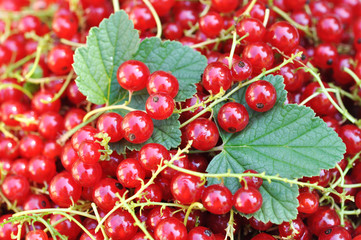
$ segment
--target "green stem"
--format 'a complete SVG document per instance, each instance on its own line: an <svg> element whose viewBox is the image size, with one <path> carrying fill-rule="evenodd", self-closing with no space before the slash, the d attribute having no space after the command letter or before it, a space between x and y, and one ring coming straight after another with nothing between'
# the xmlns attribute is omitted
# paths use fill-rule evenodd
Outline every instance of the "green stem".
<svg viewBox="0 0 361 240"><path fill-rule="evenodd" d="M96 217L97 222L99 223L101 220L99 213L98 213L96 204L94 203L95 202L91 203L91 206ZM104 238L104 240L108 240L109 239L104 229L104 225L103 227L102 225L100 229Z"/></svg>
<svg viewBox="0 0 361 240"><path fill-rule="evenodd" d="M67 40L68 39L62 39L64 38L60 39L60 42L66 45L68 45L72 47L78 48L79 47L83 47L87 45L85 44L79 43Z"/></svg>
<svg viewBox="0 0 361 240"><path fill-rule="evenodd" d="M7 76L16 69L20 67L29 61L36 57L36 52L27 56L12 64L8 66L7 67L5 73L0 77L2 78L6 78L6 76Z"/></svg>
<svg viewBox="0 0 361 240"><path fill-rule="evenodd" d="M64 92L65 92L73 77L74 71L72 70L67 77L60 90L56 93L52 99L48 101L41 99L41 102L47 104L55 101L61 97Z"/></svg>
<svg viewBox="0 0 361 240"><path fill-rule="evenodd" d="M190 47L194 49L197 48L198 48L211 44L219 42L230 39L234 36L226 36L224 37L213 39L209 39L203 42L192 45Z"/></svg>
<svg viewBox="0 0 361 240"><path fill-rule="evenodd" d="M30 91L23 87L19 85L11 83L4 83L6 84L1 84L0 87L0 91L1 89L10 88L14 88L20 91L25 94L28 98L32 99L33 97L32 93Z"/></svg>
<svg viewBox="0 0 361 240"><path fill-rule="evenodd" d="M124 203L123 206L132 216L135 221L135 225L137 225L142 231L146 236L146 238L151 239L149 240L154 240L154 239L146 228L144 223L141 222L137 216L134 211L129 205L130 204Z"/></svg>
<svg viewBox="0 0 361 240"><path fill-rule="evenodd" d="M119 1L120 0L112 0L114 11L115 12L119 11L120 10Z"/></svg>
<svg viewBox="0 0 361 240"><path fill-rule="evenodd" d="M100 113L98 113L93 116L86 121L81 123L72 129L68 131L59 138L57 142L62 146L63 146L68 139L77 131L83 127L87 125L96 119L102 114Z"/></svg>
<svg viewBox="0 0 361 240"><path fill-rule="evenodd" d="M94 219L92 220L97 220L95 216L82 211L79 211L73 210L69 208L49 208L45 209L39 209L23 211L13 214L13 217L35 214L47 213L58 214L68 213L76 215L79 215L84 217Z"/></svg>
<svg viewBox="0 0 361 240"><path fill-rule="evenodd" d="M39 44L37 47L36 54L36 55L33 65L32 63L32 67L28 73L24 76L26 80L27 79L30 78L34 73L39 63L42 51L43 51L44 44L48 41L48 38L44 38Z"/></svg>
<svg viewBox="0 0 361 240"><path fill-rule="evenodd" d="M270 9L267 8L265 11L265 15L263 23L264 28L265 27L267 27L268 22L270 14Z"/></svg>
<svg viewBox="0 0 361 240"><path fill-rule="evenodd" d="M190 214L194 208L201 209L203 209L203 205L202 204L198 202L195 202L193 203L188 207L185 215L183 223L185 227L186 225L187 227L187 222L190 215Z"/></svg>
<svg viewBox="0 0 361 240"><path fill-rule="evenodd" d="M356 83L357 86L361 86L361 79L349 68L345 67L343 70L353 78Z"/></svg>
<svg viewBox="0 0 361 240"><path fill-rule="evenodd" d="M228 64L230 70L232 67L233 58L234 54L237 44L237 33L235 30L233 33L233 40L231 49L228 59Z"/></svg>
<svg viewBox="0 0 361 240"><path fill-rule="evenodd" d="M84 122L88 120L89 118L95 114L99 113L103 113L107 111L112 110L121 109L129 111L133 111L137 110L129 107L128 107L124 104L122 105L113 105L96 109L90 112L89 112L84 116L83 121Z"/></svg>
<svg viewBox="0 0 361 240"><path fill-rule="evenodd" d="M162 25L159 17L157 13L152 5L149 0L143 0L143 1L145 4L149 9L155 20L157 28L157 33L156 37L159 38L161 38L162 32Z"/></svg>

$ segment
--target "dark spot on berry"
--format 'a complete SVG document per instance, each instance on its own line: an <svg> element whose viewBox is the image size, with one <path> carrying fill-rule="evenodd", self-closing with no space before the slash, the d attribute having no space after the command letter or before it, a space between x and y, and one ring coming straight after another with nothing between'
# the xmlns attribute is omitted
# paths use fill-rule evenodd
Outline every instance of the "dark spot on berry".
<svg viewBox="0 0 361 240"><path fill-rule="evenodd" d="M203 72L200 76L201 80L203 77Z"/></svg>
<svg viewBox="0 0 361 240"><path fill-rule="evenodd" d="M137 137L133 134L131 132L128 136L128 138L132 141L134 141L136 138Z"/></svg>
<svg viewBox="0 0 361 240"><path fill-rule="evenodd" d="M257 108L262 109L264 106L265 105L261 103L257 103L256 106Z"/></svg>
<svg viewBox="0 0 361 240"><path fill-rule="evenodd" d="M361 44L361 38L360 38L358 39L357 40L357 44Z"/></svg>
<svg viewBox="0 0 361 240"><path fill-rule="evenodd" d="M265 8L268 9L269 9L269 5L267 4L265 4Z"/></svg>
<svg viewBox="0 0 361 240"><path fill-rule="evenodd" d="M210 230L206 229L204 232L205 235L209 237L212 236L212 232Z"/></svg>
<svg viewBox="0 0 361 240"><path fill-rule="evenodd" d="M119 183L115 183L115 185L118 189L122 190L123 188L121 184Z"/></svg>
<svg viewBox="0 0 361 240"><path fill-rule="evenodd" d="M327 65L332 65L333 64L333 60L332 59L328 59L327 61Z"/></svg>
<svg viewBox="0 0 361 240"><path fill-rule="evenodd" d="M325 232L325 234L330 234L332 231L332 229L327 229Z"/></svg>
<svg viewBox="0 0 361 240"><path fill-rule="evenodd" d="M63 66L62 69L63 70L65 71L69 68L67 66Z"/></svg>
<svg viewBox="0 0 361 240"><path fill-rule="evenodd" d="M228 131L232 133L236 132L236 129L234 127L230 127L229 126Z"/></svg>
<svg viewBox="0 0 361 240"><path fill-rule="evenodd" d="M306 0L306 3L307 5L310 4L310 0Z"/></svg>
<svg viewBox="0 0 361 240"><path fill-rule="evenodd" d="M73 18L69 18L70 23L71 22L74 22Z"/></svg>
<svg viewBox="0 0 361 240"><path fill-rule="evenodd" d="M304 54L301 55L301 60L305 60L306 59L306 55Z"/></svg>
<svg viewBox="0 0 361 240"><path fill-rule="evenodd" d="M153 102L158 102L159 101L159 97L155 96L154 98L153 96Z"/></svg>
<svg viewBox="0 0 361 240"><path fill-rule="evenodd" d="M41 205L42 207L46 207L46 203L43 199L43 201L41 201Z"/></svg>
<svg viewBox="0 0 361 240"><path fill-rule="evenodd" d="M243 68L244 66L245 68L245 63L242 61L241 60L238 64L238 66Z"/></svg>

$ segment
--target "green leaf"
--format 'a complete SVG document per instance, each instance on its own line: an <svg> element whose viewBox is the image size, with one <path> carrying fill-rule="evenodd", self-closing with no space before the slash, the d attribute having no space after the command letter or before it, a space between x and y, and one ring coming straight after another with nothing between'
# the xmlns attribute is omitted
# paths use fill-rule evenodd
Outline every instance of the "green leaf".
<svg viewBox="0 0 361 240"><path fill-rule="evenodd" d="M75 53L73 66L75 71L78 76L76 82L81 92L86 96L88 101L97 104L102 104L106 103L110 105L124 98L128 91L121 88L116 79L116 72L121 63L127 60L131 59L132 55L138 50L139 42L139 38L138 31L134 29L132 22L124 11L118 11L107 19L103 20L99 26L91 29L86 42L87 46L78 48Z"/></svg>
<svg viewBox="0 0 361 240"><path fill-rule="evenodd" d="M166 41L162 42L159 38L148 38L141 42L138 52L135 54L134 59L144 62L149 68L151 72L159 70L170 72L178 79L179 85L179 92L175 99L177 101L183 101L193 96L196 92L196 88L195 84L201 80L201 76L207 64L207 59L203 55L187 46L183 46L180 42L172 41Z"/></svg>
<svg viewBox="0 0 361 240"><path fill-rule="evenodd" d="M251 169L271 175L278 175L290 179L299 178L305 176L314 176L319 174L321 169L328 169L334 167L337 162L341 160L345 151L345 146L342 141L332 129L327 127L326 123L315 115L311 109L304 106L292 105L283 105L286 93L283 89L282 78L271 76L265 78L272 82L276 88L278 95L278 100L273 109L265 113L257 113L250 110L250 121L247 127L239 133L232 134L221 131L221 136L224 144L222 152L215 157L209 165L207 171L211 173L224 173L228 171L241 174L244 170ZM267 219L275 223L292 220L298 214L289 207L285 207L284 202L289 202L292 206L297 206L296 194L291 198L285 194L280 194L279 190L287 193L287 189L282 190L272 186L274 182L268 187L262 186L261 192L267 191L271 197L264 195L264 206L270 206L270 199L274 209L277 203L283 206L283 215L279 216L265 209L256 213L255 217L259 220ZM240 186L238 179L225 179L225 185L235 192ZM242 89L231 97L242 103L245 103L244 96L245 89ZM288 188L288 192L293 190L286 184L281 188ZM217 183L214 179L209 179L209 184Z"/></svg>
<svg viewBox="0 0 361 240"><path fill-rule="evenodd" d="M180 123L178 120L179 116L178 114L174 114L167 119L163 120L153 120L154 126L154 130L152 135L150 139L144 143L140 144L134 144L130 143L124 139L119 142L111 144L111 149L116 151L120 154L125 153L125 149L136 150L140 150L145 144L150 143L157 143L161 144L168 149L175 148L179 146L181 142L181 138Z"/></svg>

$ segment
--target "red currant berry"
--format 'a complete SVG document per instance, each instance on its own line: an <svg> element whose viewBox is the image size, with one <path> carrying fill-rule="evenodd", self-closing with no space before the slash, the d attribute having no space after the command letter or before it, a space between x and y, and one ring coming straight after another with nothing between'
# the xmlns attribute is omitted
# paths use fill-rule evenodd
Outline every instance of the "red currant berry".
<svg viewBox="0 0 361 240"><path fill-rule="evenodd" d="M274 225L270 222L265 223L263 222L259 221L253 217L252 216L249 220L249 222L252 228L253 228L260 231L265 231L271 228Z"/></svg>
<svg viewBox="0 0 361 240"><path fill-rule="evenodd" d="M42 140L38 135L33 134L29 134L25 136L20 140L19 145L20 155L25 158L31 158L41 154L43 150L44 146L44 144Z"/></svg>
<svg viewBox="0 0 361 240"><path fill-rule="evenodd" d="M190 204L198 201L201 199L202 193L204 189L204 183L200 178L195 176L182 173L180 173L173 177L171 184L171 191L174 198L182 204Z"/></svg>
<svg viewBox="0 0 361 240"><path fill-rule="evenodd" d="M42 183L45 181L50 181L52 178L56 173L56 169L55 160L46 157L41 155L31 158L28 164L29 178L33 181L38 183Z"/></svg>
<svg viewBox="0 0 361 240"><path fill-rule="evenodd" d="M340 41L343 33L342 23L340 19L335 15L325 15L320 18L317 22L316 28L317 32L317 36L319 37L321 41L325 42L329 42L336 43Z"/></svg>
<svg viewBox="0 0 361 240"><path fill-rule="evenodd" d="M163 219L163 220L159 222L154 231L154 234L155 240L162 240L166 239L179 240L187 240L187 230L183 223L178 220L178 219L174 217L170 217L170 218Z"/></svg>
<svg viewBox="0 0 361 240"><path fill-rule="evenodd" d="M154 94L155 93L164 93L168 94L173 98L175 98L178 92L179 88L179 84L177 79L170 73L163 71L154 71L149 77L147 83L147 90L150 95Z"/></svg>
<svg viewBox="0 0 361 240"><path fill-rule="evenodd" d="M204 118L198 118L189 124L186 128L186 137L188 141L193 141L191 146L199 150L206 151L211 149L216 146L219 138L219 133L216 124L212 121L208 119Z"/></svg>
<svg viewBox="0 0 361 240"><path fill-rule="evenodd" d="M148 229L149 228L153 231L160 221L167 218L172 217L172 213L171 209L167 207L157 206L156 206L149 212L148 217L146 221L146 225Z"/></svg>
<svg viewBox="0 0 361 240"><path fill-rule="evenodd" d="M140 186L142 182L142 179L144 182L145 176L145 171L139 162L139 161L133 158L127 158L120 163L117 168L117 178L120 183L125 187L130 188L134 188Z"/></svg>
<svg viewBox="0 0 361 240"><path fill-rule="evenodd" d="M228 132L233 133L238 132L244 129L247 125L249 121L249 115L247 110L242 104L235 102L230 102L225 104L220 108L220 109L218 113L217 118L218 123L222 129Z"/></svg>
<svg viewBox="0 0 361 240"><path fill-rule="evenodd" d="M59 112L59 111L61 107L61 103L59 99L52 101L53 97L54 99L54 94L46 90L42 90L42 91L37 92L34 96L31 103L31 107L36 113L41 114L48 112Z"/></svg>
<svg viewBox="0 0 361 240"><path fill-rule="evenodd" d="M66 95L68 100L74 104L79 104L85 101L86 100L86 96L85 96L80 92L78 87L75 81L71 81L68 86L66 90Z"/></svg>
<svg viewBox="0 0 361 240"><path fill-rule="evenodd" d="M170 156L169 152L163 145L156 143L149 143L142 147L139 152L139 160L144 169L149 170L156 170L163 160L170 160Z"/></svg>
<svg viewBox="0 0 361 240"><path fill-rule="evenodd" d="M212 4L211 6L219 12L226 13L231 12L236 9L239 3L239 1L237 0L212 0Z"/></svg>
<svg viewBox="0 0 361 240"><path fill-rule="evenodd" d="M73 36L77 33L78 29L78 21L77 17L75 13L69 11L59 10L55 15L52 24L52 29L56 35L60 38L64 38L70 40L71 40Z"/></svg>
<svg viewBox="0 0 361 240"><path fill-rule="evenodd" d="M210 229L209 229L205 227L199 226L194 228L189 232L187 240L216 240L216 238L215 236Z"/></svg>
<svg viewBox="0 0 361 240"><path fill-rule="evenodd" d="M150 72L147 66L142 62L135 60L128 60L121 64L117 72L117 78L118 82L122 88L123 88L130 91L137 91L141 90L146 87L147 81L150 74Z"/></svg>
<svg viewBox="0 0 361 240"><path fill-rule="evenodd" d="M202 198L202 203L205 208L210 212L214 214L224 214L229 212L233 206L233 196L229 189L223 185L210 185L203 191Z"/></svg>
<svg viewBox="0 0 361 240"><path fill-rule="evenodd" d="M82 161L78 161L73 164L71 171L74 180L80 185L84 187L88 187L93 186L101 179L102 175L102 169L99 163L89 164L87 164Z"/></svg>
<svg viewBox="0 0 361 240"><path fill-rule="evenodd" d="M10 176L6 176L1 185L1 190L5 197L11 201L17 201L18 203L24 201L24 200L30 192L30 185L28 179L23 176L12 175Z"/></svg>
<svg viewBox="0 0 361 240"><path fill-rule="evenodd" d="M264 80L260 80L256 82L255 82L248 86L248 87L245 94L245 99L249 107L255 111L259 112L263 112L268 111L275 105L277 99L277 95L276 90L272 84L271 83Z"/></svg>
<svg viewBox="0 0 361 240"><path fill-rule="evenodd" d="M161 187L153 183L147 187L143 192L143 195L136 199L142 203L149 202L161 202L161 201L163 198L162 190ZM135 189L135 193L139 192L141 186L139 186ZM153 208L153 206L151 205L149 205L145 207L146 209ZM144 182L147 183L147 181Z"/></svg>
<svg viewBox="0 0 361 240"><path fill-rule="evenodd" d="M148 7L144 4L138 4L133 7L130 10L128 16L129 14L129 19L133 21L134 25L134 28L138 30L143 32L144 31L155 27L156 23L152 14Z"/></svg>
<svg viewBox="0 0 361 240"><path fill-rule="evenodd" d="M338 215L335 210L330 208L326 206L323 206L318 208L318 210L307 219L307 225L312 233L318 236L325 230L332 227L340 225L340 219Z"/></svg>
<svg viewBox="0 0 361 240"><path fill-rule="evenodd" d="M66 114L64 118L64 125L66 131L70 130L75 127L81 123L86 113L84 110L77 108L72 108L74 109L70 109Z"/></svg>
<svg viewBox="0 0 361 240"><path fill-rule="evenodd" d="M53 202L61 207L68 207L76 203L80 198L82 190L81 186L77 184L75 180L74 180L69 172L63 172L58 174L52 179L52 180L49 186L49 193L50 197Z"/></svg>
<svg viewBox="0 0 361 240"><path fill-rule="evenodd" d="M283 222L283 223L279 225L278 229L279 229L280 236L283 238L300 239L304 232L306 228L306 227L302 221L301 219L297 218L290 223L290 222ZM291 225L292 223L292 227Z"/></svg>
<svg viewBox="0 0 361 240"><path fill-rule="evenodd" d="M47 195L39 194L30 194L26 199L23 204L24 210L30 210L41 209L50 208L51 206Z"/></svg>
<svg viewBox="0 0 361 240"><path fill-rule="evenodd" d="M11 138L5 138L1 139L0 137L0 156L3 158L15 159L19 154L19 149L18 144L16 140Z"/></svg>
<svg viewBox="0 0 361 240"><path fill-rule="evenodd" d="M222 16L219 13L215 12L208 12L207 14L199 18L199 27L200 31L204 34L209 38L212 38L218 36L220 32L223 28L224 24Z"/></svg>
<svg viewBox="0 0 361 240"><path fill-rule="evenodd" d="M70 47L63 45L59 45L52 48L49 53L47 59L48 66L51 71L55 74L58 75L64 75L70 72L72 68L73 60L73 51Z"/></svg>
<svg viewBox="0 0 361 240"><path fill-rule="evenodd" d="M3 223L9 221L12 216L11 214L5 214L0 217L0 239L3 240L9 240L13 239L12 236L17 236L19 230L18 226L20 225L18 223L14 224L16 223L9 222L5 224ZM23 225L21 229L20 239L24 238L25 234L25 226Z"/></svg>
<svg viewBox="0 0 361 240"><path fill-rule="evenodd" d="M59 113L55 112L49 112L42 114L39 118L38 132L46 139L53 140L60 136L64 128L64 120L62 116Z"/></svg>
<svg viewBox="0 0 361 240"><path fill-rule="evenodd" d="M81 143L79 147L78 153L80 160L87 164L96 164L99 160L101 156L101 154L100 150L102 150L102 146L97 142L87 141L85 141Z"/></svg>
<svg viewBox="0 0 361 240"><path fill-rule="evenodd" d="M145 113L141 111L132 111L125 115L125 116L121 124L122 129L124 136L125 139L130 142L133 143L137 144L142 143L148 140L151 136L153 132L154 126L151 118Z"/></svg>
<svg viewBox="0 0 361 240"><path fill-rule="evenodd" d="M319 45L315 48L315 49L313 61L316 67L318 67L326 69L328 68L332 68L336 61L337 61L338 55L337 48L334 46L328 43L323 43Z"/></svg>
<svg viewBox="0 0 361 240"><path fill-rule="evenodd" d="M232 65L231 73L234 81L238 81L238 82L246 80L252 75L252 67L251 63L248 60L242 59L235 61Z"/></svg>
<svg viewBox="0 0 361 240"><path fill-rule="evenodd" d="M274 237L268 234L264 233L260 233L256 235L256 236L251 239L252 240L276 240Z"/></svg>
<svg viewBox="0 0 361 240"><path fill-rule="evenodd" d="M318 239L321 240L351 240L352 238L350 234L344 227L339 226L335 226L323 231L319 236Z"/></svg>
<svg viewBox="0 0 361 240"><path fill-rule="evenodd" d="M105 211L109 211L114 207L116 203L119 199L116 194L119 194L119 196L123 197L125 190L119 182L114 179L110 178L105 178L101 180L94 186L93 193L93 200L96 204L99 207Z"/></svg>
<svg viewBox="0 0 361 240"><path fill-rule="evenodd" d="M175 103L173 99L170 95L163 93L156 93L150 95L147 100L145 106L147 114L152 118L158 120L163 120L168 118L172 115L175 105Z"/></svg>
<svg viewBox="0 0 361 240"><path fill-rule="evenodd" d="M205 69L202 78L202 83L204 88L209 92L213 94L216 94L220 92L221 88L225 91L229 89L231 86L232 82L232 78L230 69L224 64L220 62L213 62L215 63L210 63Z"/></svg>
<svg viewBox="0 0 361 240"><path fill-rule="evenodd" d="M339 135L343 141L346 145L346 152L351 155L357 154L357 153L361 151L361 129L354 125L350 124L346 124L339 129Z"/></svg>
<svg viewBox="0 0 361 240"><path fill-rule="evenodd" d="M234 207L240 212L245 214L249 214L257 212L261 207L263 202L263 199L261 194L257 189L252 187L247 187L249 188L241 188L237 190L233 197L234 201Z"/></svg>
<svg viewBox="0 0 361 240"><path fill-rule="evenodd" d="M43 230L35 230L28 232L26 235L25 240L48 240L48 236L47 235Z"/></svg>
<svg viewBox="0 0 361 240"><path fill-rule="evenodd" d="M244 176L241 182L242 187L252 187L256 189L258 189L262 186L263 182L263 179L261 178L256 177L252 176ZM242 173L247 173L258 174L258 172L254 170L246 170Z"/></svg>
<svg viewBox="0 0 361 240"><path fill-rule="evenodd" d="M288 91L294 92L300 90L303 84L303 77L304 79L302 72L297 70L296 69L293 64L288 64L285 66L281 67L281 69L280 70L275 72L274 75L280 75L283 77L285 86L285 89Z"/></svg>
<svg viewBox="0 0 361 240"><path fill-rule="evenodd" d="M178 23L167 23L163 28L163 33L165 38L169 40L179 40L183 35L183 30L182 26Z"/></svg>
<svg viewBox="0 0 361 240"><path fill-rule="evenodd" d="M97 140L95 136L95 135L99 133L100 132L96 129L90 126L85 126L77 131L71 138L72 146L74 149L74 150L78 151L81 143L85 141L93 141L93 142Z"/></svg>
<svg viewBox="0 0 361 240"><path fill-rule="evenodd" d="M246 43L257 42L262 42L266 33L266 29L263 25L261 21L255 18L244 18L239 22L237 23L236 28L237 33L239 37L243 37L247 34L249 35L242 41Z"/></svg>
<svg viewBox="0 0 361 240"><path fill-rule="evenodd" d="M268 42L273 46L286 53L287 53L294 49L299 43L299 34L297 29L289 23L285 21L280 21L275 23L268 29L267 38Z"/></svg>
<svg viewBox="0 0 361 240"><path fill-rule="evenodd" d="M265 43L261 42L256 42L258 43L251 43L246 46L243 51L242 55L243 59L247 60L251 63L253 70L253 74L257 74L261 73L264 68L268 69L272 67L274 61L274 57L272 49Z"/></svg>
<svg viewBox="0 0 361 240"><path fill-rule="evenodd" d="M325 94L326 93L321 93L316 96L307 102L305 105L310 107L314 110L316 114L320 116L327 115L332 115L336 113L337 111L336 109L329 100ZM309 84L308 84L304 90L303 94L301 95L301 99L302 101L306 99L316 92L321 90L321 88L318 82L313 82ZM334 93L329 93L329 94L336 102L336 99ZM327 83L323 82L323 84L325 88L329 88L329 86Z"/></svg>
<svg viewBox="0 0 361 240"><path fill-rule="evenodd" d="M19 122L15 119L15 116L23 114L27 109L23 103L16 101L6 101L0 105L0 118L5 125L14 127L19 125Z"/></svg>
<svg viewBox="0 0 361 240"><path fill-rule="evenodd" d="M55 214L50 217L50 224L54 226L55 230L62 236L67 237L68 240L77 240L78 236L81 232L81 228L74 222L76 221L70 221L69 219L63 220L64 216L60 214ZM76 215L72 217L74 217L77 222L81 223L80 215ZM62 220L62 221L59 220L63 219Z"/></svg>
<svg viewBox="0 0 361 240"><path fill-rule="evenodd" d="M297 209L300 213L304 213L311 214L317 211L317 210L319 206L319 199L318 195L308 191L304 192L301 192L297 198L299 202L299 205Z"/></svg>

